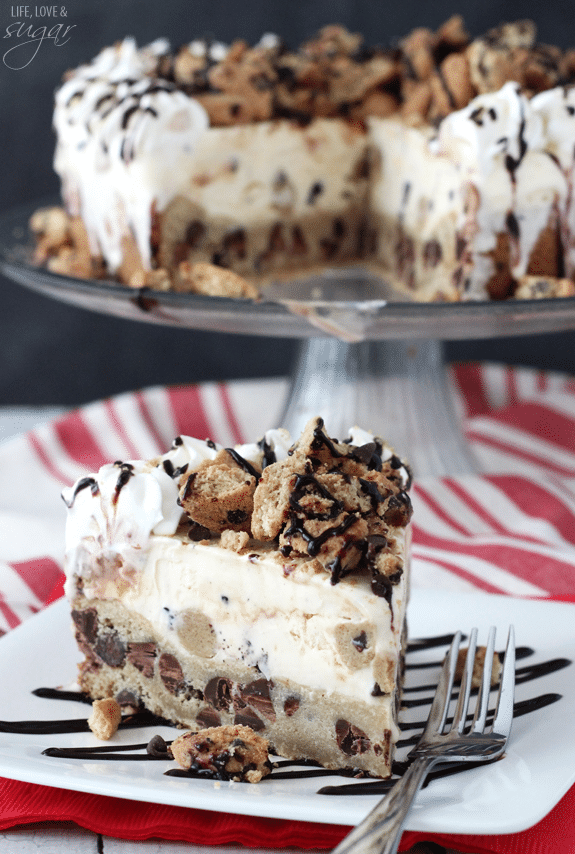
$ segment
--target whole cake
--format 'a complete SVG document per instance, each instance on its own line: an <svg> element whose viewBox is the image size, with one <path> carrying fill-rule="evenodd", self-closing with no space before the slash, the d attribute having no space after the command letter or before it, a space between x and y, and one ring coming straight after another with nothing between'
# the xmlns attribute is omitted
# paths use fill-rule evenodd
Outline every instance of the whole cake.
<svg viewBox="0 0 575 854"><path fill-rule="evenodd" d="M381 777L390 775L402 680L409 573L410 474L408 468L378 439L355 427L343 443L328 436L321 418L313 419L293 446L285 430L269 430L260 442L226 449L208 441L179 436L165 456L151 461L114 462L62 493L69 510L66 539L66 584L77 641L85 657L79 669L79 686L94 699L112 698L126 708L144 708L186 728L248 727L269 740L274 752L289 759L310 759L332 769L356 768Z"/></svg>
<svg viewBox="0 0 575 854"><path fill-rule="evenodd" d="M267 281L342 264L366 263L415 300L449 300L572 295L575 270L572 192L575 130L575 53L537 43L535 26L529 20L504 25L472 40L456 15L435 32L420 27L392 48L371 47L341 26L328 26L296 50L289 50L277 36L266 35L254 46L195 40L174 51L163 39L139 49L131 38L103 50L92 62L70 72L56 94L54 124L57 136L55 167L61 179L65 208L39 212L31 224L39 237L37 257L58 272L87 277L113 274L130 286L182 290L217 295L256 297Z"/></svg>

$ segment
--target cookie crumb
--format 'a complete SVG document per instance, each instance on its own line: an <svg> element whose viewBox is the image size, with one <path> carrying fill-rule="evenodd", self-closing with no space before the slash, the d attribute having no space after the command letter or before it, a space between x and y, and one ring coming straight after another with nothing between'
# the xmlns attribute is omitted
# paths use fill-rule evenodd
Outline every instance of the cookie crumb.
<svg viewBox="0 0 575 854"><path fill-rule="evenodd" d="M245 548L249 542L249 535L244 531L235 531L228 529L222 532L220 544L224 548L240 553Z"/></svg>
<svg viewBox="0 0 575 854"><path fill-rule="evenodd" d="M88 719L88 725L96 737L102 740L108 740L114 735L118 728L121 720L121 708L118 702L112 696L104 699L94 701L92 705L93 712Z"/></svg>
<svg viewBox="0 0 575 854"><path fill-rule="evenodd" d="M482 681L486 652L486 646L478 646L476 652L472 677L471 687L476 688L480 687ZM494 652L491 676L491 686L497 685L501 675L502 667L498 652ZM467 652L467 647L459 650L456 667L455 676L456 681L460 681L463 676Z"/></svg>

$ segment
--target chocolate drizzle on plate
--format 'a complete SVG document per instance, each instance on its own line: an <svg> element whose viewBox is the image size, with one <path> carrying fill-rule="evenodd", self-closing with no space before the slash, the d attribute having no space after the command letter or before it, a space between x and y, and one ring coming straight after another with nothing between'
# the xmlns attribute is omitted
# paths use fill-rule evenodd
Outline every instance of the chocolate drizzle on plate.
<svg viewBox="0 0 575 854"><path fill-rule="evenodd" d="M92 747L49 747L43 751L43 755L61 759L112 761L172 761L168 742L156 734L146 743L111 745ZM310 760L278 760L272 763L273 772L266 780L291 780L330 776L363 778L367 775L359 769L326 769ZM0 732L24 734L52 734L89 732L86 717L54 720L0 721ZM317 793L324 795L384 795L409 766L409 757L393 762L391 778L331 785L320 788ZM430 667L440 668L442 659L418 662L417 653L446 647L452 640L452 634L413 640L407 647L406 669L427 671ZM571 665L572 661L566 658L555 658L545 661L528 663L516 669L516 684L521 685L554 673ZM516 701L513 708L515 718L536 712L561 700L562 695L554 692L547 692ZM169 721L145 711L123 715L120 730L146 727L173 726ZM430 706L436 685L425 678L413 686L407 686L405 694L423 693L422 697L412 699L402 697L402 707L407 708ZM399 727L404 736L396 744L398 750L410 748L416 743L425 724L426 713L418 721L400 720ZM32 692L36 697L70 701L87 704L92 702L83 692L48 688L39 688ZM429 776L426 785L436 779L475 767L474 763L458 765L432 772ZM165 773L172 777L206 777L206 773L170 768ZM527 659L536 654L530 647L521 646L516 649L517 660Z"/></svg>

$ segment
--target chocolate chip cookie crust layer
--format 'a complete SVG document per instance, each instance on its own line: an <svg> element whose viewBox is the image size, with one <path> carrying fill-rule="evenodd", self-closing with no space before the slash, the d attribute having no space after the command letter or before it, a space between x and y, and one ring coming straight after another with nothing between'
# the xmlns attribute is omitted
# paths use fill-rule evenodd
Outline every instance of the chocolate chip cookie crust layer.
<svg viewBox="0 0 575 854"><path fill-rule="evenodd" d="M81 667L80 687L92 697L115 697L126 710L144 708L188 729L233 724L247 725L269 740L273 751L287 759L313 759L328 769L358 768L383 777L390 775L392 750L396 737L403 649L396 660L389 658L382 662L388 682L383 688L374 686L377 695L368 702L300 683L270 674L267 679L257 669L238 663L219 667L206 658L183 649L180 644L157 637L150 623L128 611L117 603L96 603L79 599L74 604L73 616L77 640L86 657Z"/></svg>

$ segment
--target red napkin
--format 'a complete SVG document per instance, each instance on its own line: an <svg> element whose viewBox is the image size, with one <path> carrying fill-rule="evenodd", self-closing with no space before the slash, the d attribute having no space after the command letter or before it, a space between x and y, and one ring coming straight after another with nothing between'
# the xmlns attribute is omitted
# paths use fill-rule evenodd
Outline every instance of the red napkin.
<svg viewBox="0 0 575 854"><path fill-rule="evenodd" d="M169 840L207 845L241 844L248 847L318 849L331 849L350 831L348 827L236 815L155 804L143 805L139 802L76 792L0 778L0 829L43 821L72 821L85 828L104 835L133 840L140 840L157 837ZM573 854L575 835L575 786L543 820L528 830L515 834L496 836L467 836L443 834L426 834L405 831L398 850L406 851L419 841L429 840L468 854Z"/></svg>

